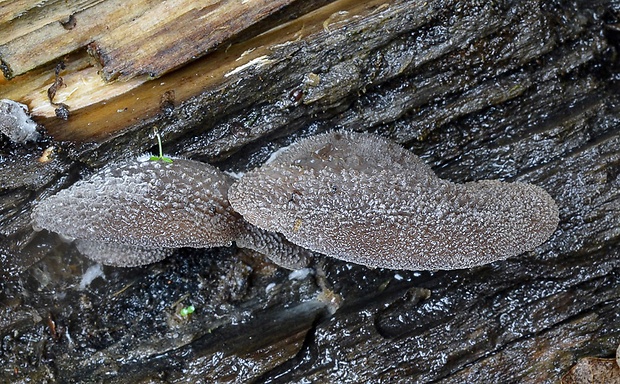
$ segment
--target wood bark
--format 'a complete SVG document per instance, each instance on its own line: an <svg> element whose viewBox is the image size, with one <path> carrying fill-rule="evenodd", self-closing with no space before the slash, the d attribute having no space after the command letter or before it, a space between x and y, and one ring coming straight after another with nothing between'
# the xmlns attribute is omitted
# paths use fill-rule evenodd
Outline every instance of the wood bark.
<svg viewBox="0 0 620 384"><path fill-rule="evenodd" d="M152 82L145 82L75 108L67 121L34 114L58 142L49 137L26 145L3 140L0 159L0 257L5 275L0 296L0 376L3 381L112 382L350 383L367 382L510 382L555 383L582 357L613 357L620 341L620 241L620 102L617 90L618 4L614 2L511 1L479 2L433 1L356 2L340 0L325 5L273 30L238 42ZM98 268L52 234L32 232L28 213L35 202L109 163L154 149L153 127L162 132L165 152L211 163L226 171L241 172L260 165L277 149L297 139L335 128L374 132L404 145L429 163L441 177L457 182L489 178L530 182L545 188L560 206L560 226L550 240L530 253L470 270L410 272L370 269L319 256L308 274L277 269L261 257L235 248L204 250L183 249L161 263L135 269L102 268L104 276L80 287L84 272ZM37 162L42 150L55 146L51 162ZM189 318L180 317L178 309L191 303L197 309ZM0 93L18 99L17 87L7 86ZM162 95L174 90L174 103L162 103ZM130 95L141 100L129 106Z"/></svg>

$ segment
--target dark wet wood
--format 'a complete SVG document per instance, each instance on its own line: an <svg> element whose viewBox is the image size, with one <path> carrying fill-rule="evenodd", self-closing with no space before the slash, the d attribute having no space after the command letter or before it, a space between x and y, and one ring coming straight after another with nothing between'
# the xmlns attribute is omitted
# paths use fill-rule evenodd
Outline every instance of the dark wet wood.
<svg viewBox="0 0 620 384"><path fill-rule="evenodd" d="M365 13L338 13L336 8L318 25L304 25L305 33L272 51L252 51L245 66L186 102L176 103L97 143L77 145L47 141L25 146L2 142L1 168L0 260L13 276L2 279L0 301L0 381L53 380L60 382L293 382L497 382L556 383L580 357L612 357L620 341L620 288L620 107L617 83L618 9L614 2L421 2L369 3ZM319 257L312 274L295 279L256 256L233 249L185 250L156 265L133 269L104 268L105 277L80 290L81 274L92 265L68 245L27 229L30 204L111 161L151 149L156 145L149 135L155 125L163 132L165 152L214 163L223 170L242 171L261 165L273 151L299 137L337 128L374 132L401 143L430 163L440 176L458 182L487 178L526 181L542 186L558 201L561 224L551 239L536 250L508 260L469 270L444 272L406 272L373 270ZM57 148L52 162L37 163L41 151L52 144ZM198 308L189 320L178 317L179 304ZM182 88L175 88L176 100L183 100ZM19 273L43 254L45 259Z"/></svg>

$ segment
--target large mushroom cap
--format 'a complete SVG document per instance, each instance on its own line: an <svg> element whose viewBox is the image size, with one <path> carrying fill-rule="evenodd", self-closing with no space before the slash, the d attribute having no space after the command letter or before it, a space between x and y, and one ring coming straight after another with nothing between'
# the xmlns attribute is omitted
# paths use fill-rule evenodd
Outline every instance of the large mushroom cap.
<svg viewBox="0 0 620 384"><path fill-rule="evenodd" d="M233 208L252 224L269 231L280 232L293 243L327 255L368 266L410 270L467 268L512 256L534 248L546 240L556 228L558 221L558 210L552 198L541 188L529 184L488 181L460 185L439 179L419 158L399 146L369 134L332 132L297 142L270 163L243 176L229 191L229 199Z"/></svg>
<svg viewBox="0 0 620 384"><path fill-rule="evenodd" d="M40 202L33 211L34 227L44 228L70 238L101 242L110 242L146 248L205 247L230 245L237 235L239 215L235 214L227 201L227 191L233 179L208 164L176 158L170 163L140 159L106 167L88 179L79 182Z"/></svg>

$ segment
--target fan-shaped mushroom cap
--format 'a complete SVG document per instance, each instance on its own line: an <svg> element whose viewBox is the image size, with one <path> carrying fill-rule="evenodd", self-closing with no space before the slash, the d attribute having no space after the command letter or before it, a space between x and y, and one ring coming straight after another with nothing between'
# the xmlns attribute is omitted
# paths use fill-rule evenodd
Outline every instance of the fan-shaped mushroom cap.
<svg viewBox="0 0 620 384"><path fill-rule="evenodd" d="M160 248L229 246L237 236L236 225L239 216L234 213L227 200L227 191L233 180L209 164L177 158L171 163L141 159L106 167L100 172L42 201L34 208L33 215L34 225L60 234L69 238L118 243L148 248Z"/></svg>
<svg viewBox="0 0 620 384"><path fill-rule="evenodd" d="M119 164L110 165L86 180L79 182L55 195L41 201L33 210L33 226L38 229L45 229L76 240L76 246L82 254L103 264L128 267L147 264L161 260L172 253L172 248L229 246L235 240L240 247L249 248L264 254L277 264L289 268L300 268L309 263L309 252L289 242L279 234L268 232L250 225L231 208L227 198L228 190L234 180L210 164L175 158L172 163L153 161L144 158Z"/></svg>
<svg viewBox="0 0 620 384"><path fill-rule="evenodd" d="M525 183L504 183L496 181L485 181L463 184L456 184L440 179L416 156L397 145L370 134L332 132L295 143L269 164L246 174L230 188L229 197L232 207L249 222L265 230L280 232L293 243L327 255L367 266L413 270L466 268L513 256L538 246L552 234L558 224L558 210L552 198L541 188Z"/></svg>

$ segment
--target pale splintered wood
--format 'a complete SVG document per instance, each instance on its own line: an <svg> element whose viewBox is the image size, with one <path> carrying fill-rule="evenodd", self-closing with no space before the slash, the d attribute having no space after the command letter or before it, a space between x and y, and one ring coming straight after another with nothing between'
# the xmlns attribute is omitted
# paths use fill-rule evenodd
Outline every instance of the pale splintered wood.
<svg viewBox="0 0 620 384"><path fill-rule="evenodd" d="M198 2L191 0L181 0L173 2L165 2L156 5L138 19L133 20L98 38L89 46L89 50L103 66L102 74L107 81L120 77L126 79L141 75L157 77L192 60L205 54L223 41L293 1L289 0L206 1Z"/></svg>
<svg viewBox="0 0 620 384"><path fill-rule="evenodd" d="M81 4L87 7L76 9L68 8L71 12L59 10L49 13L36 28L29 31L28 25L36 15L29 17L25 15L8 22L1 30L19 31L10 34L14 37L0 45L0 58L4 75L9 78L25 73L44 64L54 61L60 61L64 55L84 47L89 43L119 26L141 15L159 1L153 0L142 0L138 2L129 2L122 0L109 0L91 4ZM20 35L19 30L25 32Z"/></svg>
<svg viewBox="0 0 620 384"><path fill-rule="evenodd" d="M79 0L67 4L58 0L47 3L13 3L0 10L0 28L3 32L0 38L0 67L7 78L18 76L47 63L61 60L64 55L89 45L89 51L103 66L102 75L107 81L120 77L127 79L144 74L157 77L194 59L203 55L223 41L293 1L289 0L251 0L246 1L228 0L172 0L168 1L144 0L129 2L118 0Z"/></svg>
<svg viewBox="0 0 620 384"><path fill-rule="evenodd" d="M26 35L44 27L49 24L68 23L65 27L70 28L69 18L72 14L88 8L106 0L73 0L69 2L65 0L52 0L48 1L38 0L22 0L20 1L4 1L0 6L0 40L0 44L5 44L21 36Z"/></svg>
<svg viewBox="0 0 620 384"><path fill-rule="evenodd" d="M252 39L227 47L223 47L204 57L154 80L145 75L126 81L105 82L99 74L100 69L93 65L86 53L82 51L65 57L66 67L61 73L65 85L59 88L53 102L67 104L71 115L67 121L56 118L54 108L47 98L47 90L54 82L54 64L44 66L12 80L7 80L0 75L0 98L9 98L28 105L35 120L45 126L50 134L59 140L88 141L97 140L132 126L145 119L151 118L160 112L160 102L164 93L173 91L177 105L209 89L213 89L225 82L235 82L249 68L271 65L274 53L281 45L302 44L313 36L318 39L358 19L388 8L381 6L382 0L359 2L355 0L339 0L264 33Z"/></svg>

